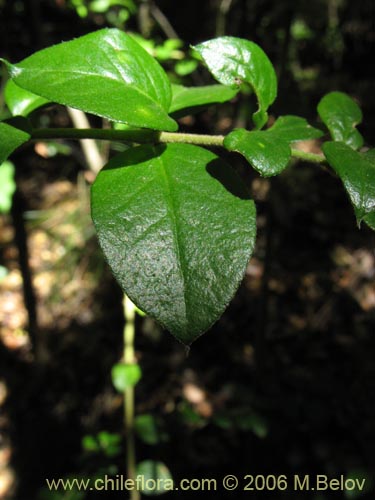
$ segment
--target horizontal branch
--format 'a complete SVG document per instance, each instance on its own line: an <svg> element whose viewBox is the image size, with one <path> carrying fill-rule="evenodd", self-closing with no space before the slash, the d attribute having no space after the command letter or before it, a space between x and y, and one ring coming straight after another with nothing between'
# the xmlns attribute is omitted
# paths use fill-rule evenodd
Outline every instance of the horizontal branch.
<svg viewBox="0 0 375 500"><path fill-rule="evenodd" d="M64 128L42 128L33 130L32 135L32 139L74 139L78 140L85 139L92 139L114 141L119 141L141 143L186 143L210 146L223 146L224 136L218 135L210 135L182 133L177 133L163 132L141 129L118 130L108 129L98 129L90 128L86 129Z"/></svg>
<svg viewBox="0 0 375 500"><path fill-rule="evenodd" d="M31 135L32 139L70 139L74 140L89 139L112 141L118 141L144 143L158 142L160 133L156 131L139 129L123 130L84 128L40 128L33 130Z"/></svg>
<svg viewBox="0 0 375 500"><path fill-rule="evenodd" d="M291 149L292 157L296 158L310 162L317 163L324 163L326 160L324 156L325 155L306 152L296 149Z"/></svg>
<svg viewBox="0 0 375 500"><path fill-rule="evenodd" d="M144 144L151 143L186 143L205 146L216 146L223 147L225 135L208 135L200 134L180 133L162 132L145 129L114 130L110 129L97 129L91 128L85 129L63 128L42 128L33 130L31 135L33 139L72 139L74 140L91 139L111 141L119 141ZM320 154L309 153L296 149L291 149L292 157L315 163L321 163L325 162L325 157Z"/></svg>

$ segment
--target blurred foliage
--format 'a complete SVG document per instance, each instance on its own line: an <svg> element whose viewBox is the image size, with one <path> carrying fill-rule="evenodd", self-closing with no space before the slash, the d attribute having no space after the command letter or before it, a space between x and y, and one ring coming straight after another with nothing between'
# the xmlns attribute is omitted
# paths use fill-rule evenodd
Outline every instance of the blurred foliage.
<svg viewBox="0 0 375 500"><path fill-rule="evenodd" d="M143 495L150 496L158 496L168 492L169 491L174 489L172 476L167 466L163 462L151 460L146 460L139 463L137 467L137 476L143 477L145 487L141 489ZM155 482L158 486L158 488L152 487Z"/></svg>
<svg viewBox="0 0 375 500"><path fill-rule="evenodd" d="M84 451L90 453L103 453L107 457L111 458L117 456L121 453L122 447L121 440L122 442L121 436L118 434L105 431L100 431L96 436L90 435L83 436L82 445Z"/></svg>
<svg viewBox="0 0 375 500"><path fill-rule="evenodd" d="M9 161L4 161L0 166L0 213L7 213L10 211L12 204L12 198L16 188L15 180L14 177L15 173L15 169L13 163Z"/></svg>
<svg viewBox="0 0 375 500"><path fill-rule="evenodd" d="M129 18L137 12L137 6L133 0L67 0L67 6L75 10L78 16L82 18L92 17L99 14L103 16L102 22L117 28L124 28Z"/></svg>

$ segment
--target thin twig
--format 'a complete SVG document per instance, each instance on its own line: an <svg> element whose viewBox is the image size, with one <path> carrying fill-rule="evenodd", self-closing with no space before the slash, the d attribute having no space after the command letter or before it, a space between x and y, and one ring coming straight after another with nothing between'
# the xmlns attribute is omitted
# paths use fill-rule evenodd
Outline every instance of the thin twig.
<svg viewBox="0 0 375 500"><path fill-rule="evenodd" d="M105 162L94 139L88 139L86 140L80 140L80 144L88 167L96 175L100 170ZM73 124L76 129L89 129L90 125L86 115L83 111L76 109L68 107L67 110Z"/></svg>
<svg viewBox="0 0 375 500"><path fill-rule="evenodd" d="M168 38L177 39L181 39L177 33L173 27L169 20L156 4L152 3L150 5L150 12L153 17Z"/></svg>
<svg viewBox="0 0 375 500"><path fill-rule="evenodd" d="M216 36L221 36L225 35L226 31L226 17L231 7L233 0L221 0L218 8L216 20Z"/></svg>
<svg viewBox="0 0 375 500"><path fill-rule="evenodd" d="M126 438L126 446L127 478L135 481L136 477L136 453L135 449L134 418L135 414L134 407L134 386L130 385L124 391L124 422ZM135 323L135 317L136 313L135 306L128 297L124 294L123 303L123 307L125 322L123 337L124 343L123 362L128 365L136 363L134 351ZM140 492L135 488L130 491L130 500L140 500Z"/></svg>

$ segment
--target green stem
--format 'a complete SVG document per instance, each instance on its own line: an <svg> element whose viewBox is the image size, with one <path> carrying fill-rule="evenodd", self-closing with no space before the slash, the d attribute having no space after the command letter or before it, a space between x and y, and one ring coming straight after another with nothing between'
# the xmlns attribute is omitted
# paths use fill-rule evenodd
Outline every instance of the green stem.
<svg viewBox="0 0 375 500"><path fill-rule="evenodd" d="M164 143L185 143L201 145L206 146L218 146L223 147L223 144L225 136L221 135L211 135L197 134L181 133L177 133L161 132L159 138L159 142Z"/></svg>
<svg viewBox="0 0 375 500"><path fill-rule="evenodd" d="M51 128L41 128L32 130L32 139L92 139L114 141L119 141L143 143L186 143L213 146L223 146L224 136L220 135L209 135L182 133L161 132L145 129L120 130L104 129L97 129Z"/></svg>
<svg viewBox="0 0 375 500"><path fill-rule="evenodd" d="M127 472L127 478L135 481L136 477L136 457L135 446L134 423L134 418L135 414L134 407L134 386L128 386L124 392L124 422L126 437L126 450ZM123 362L130 365L136 363L134 349L135 325L135 317L136 313L134 303L124 294L123 303L123 308L125 320L124 335L124 343ZM140 500L140 493L136 488L130 491L130 500Z"/></svg>
<svg viewBox="0 0 375 500"><path fill-rule="evenodd" d="M121 130L86 128L79 129L71 128L42 128L38 129L34 129L31 135L32 139L71 139L75 140L86 139L92 139L114 141L119 141L145 143L158 142L160 132L149 130L136 129L128 130Z"/></svg>
<svg viewBox="0 0 375 500"><path fill-rule="evenodd" d="M181 133L161 132L145 129L120 130L102 129L84 129L58 128L42 129L34 129L31 135L33 139L92 139L114 141L119 141L141 143L186 143L207 146L215 146L224 147L224 135L211 135L199 134ZM325 157L320 154L308 153L296 149L292 149L292 157L315 163L325 163Z"/></svg>
<svg viewBox="0 0 375 500"><path fill-rule="evenodd" d="M291 149L292 155L292 157L304 160L309 162L318 163L318 164L323 163L326 161L326 160L324 156L325 155L306 152L296 149Z"/></svg>

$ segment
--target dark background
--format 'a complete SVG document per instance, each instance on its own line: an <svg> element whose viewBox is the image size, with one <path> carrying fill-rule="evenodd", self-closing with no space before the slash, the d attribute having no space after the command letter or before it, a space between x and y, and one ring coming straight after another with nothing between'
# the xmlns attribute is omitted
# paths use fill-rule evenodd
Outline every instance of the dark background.
<svg viewBox="0 0 375 500"><path fill-rule="evenodd" d="M136 390L136 412L155 415L165 439L152 446L137 440L137 458L161 460L169 467L174 478L221 478L227 474L326 475L334 479L343 474L374 480L370 492L357 498L373 498L375 491L375 275L374 236L368 228L357 229L352 209L340 181L324 168L297 162L275 179L262 180L235 155L229 156L251 188L259 210L257 246L241 287L222 318L193 345L187 358L182 345L148 319L137 319L136 352L144 375ZM112 472L125 473L123 453L91 452L81 446L82 437L108 430L123 442L121 397L111 388L110 369L121 357L123 324L121 294L104 263L91 228L88 205L82 206L82 193L87 194L87 171L78 145L67 143L69 154L44 155L29 146L14 155L18 187L11 216L1 216L0 263L14 272L20 269L25 285L10 289L0 283L3 303L8 297L25 310L19 297L25 294L28 313L19 325L35 339L33 349L28 335L21 340L4 315L0 340L0 377L7 395L0 407L0 470L12 472L14 480L7 497L16 499L69 498L42 491L45 479ZM220 17L221 0L180 2L161 0L153 4L143 1L126 23L126 30L139 31L161 44L166 37L166 26L157 22L150 8L157 6L187 47L223 33L246 38L259 43L273 62L279 75L279 96L271 110L271 118L284 114L298 114L317 124L316 104L326 91L345 91L361 105L365 120L359 127L368 146L375 143L374 40L374 1L322 0L307 1L234 0L225 16ZM0 1L0 54L14 62L41 48L112 24L106 13L79 17L71 1ZM245 98L238 97L232 104L212 108L182 123L186 130L220 134L250 120ZM221 498L291 498L319 500L353 498L340 492L221 492ZM41 118L47 125L70 126L69 118L59 106ZM208 74L202 67L182 80L186 85L212 83ZM185 498L206 497L210 493L190 492ZM63 223L68 225L69 238L58 231ZM52 254L47 270L43 254L49 250ZM57 255L60 245L68 247L62 259ZM315 152L320 146L316 143L306 146ZM125 491L116 495L126 499Z"/></svg>

